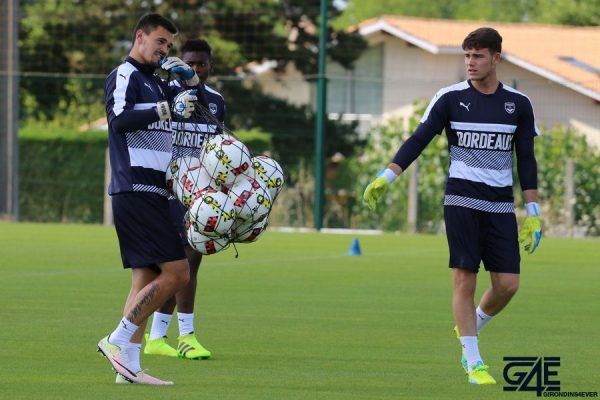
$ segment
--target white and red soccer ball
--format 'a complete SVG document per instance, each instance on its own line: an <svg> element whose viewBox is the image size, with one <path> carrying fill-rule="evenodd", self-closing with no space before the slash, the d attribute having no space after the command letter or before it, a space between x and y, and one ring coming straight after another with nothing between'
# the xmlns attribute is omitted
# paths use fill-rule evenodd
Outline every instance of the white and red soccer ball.
<svg viewBox="0 0 600 400"><path fill-rule="evenodd" d="M236 211L230 198L224 193L213 189L209 189L203 193L200 197L191 203L188 214L188 220L197 232L212 238L218 238L229 237L234 222L236 218Z"/></svg>
<svg viewBox="0 0 600 400"><path fill-rule="evenodd" d="M252 157L249 151L243 143L230 135L216 135L207 139L202 146L200 158L183 157L172 162L167 171L167 184L178 199L189 209L185 216L187 237L189 244L203 254L213 254L227 247L230 242L245 243L253 242L263 235L268 225L268 217L274 201L284 184L283 171L278 163L270 157L262 156Z"/></svg>
<svg viewBox="0 0 600 400"><path fill-rule="evenodd" d="M284 184L284 177L282 168L275 160L267 156L260 155L252 158L252 173L254 174L254 178L265 186L269 192L273 201L274 201Z"/></svg>
<svg viewBox="0 0 600 400"><path fill-rule="evenodd" d="M252 164L251 155L247 147L240 141L230 135L216 135L207 139L202 146L201 151L201 162L203 166L213 179L217 187L224 185L232 185L238 177L250 169Z"/></svg>

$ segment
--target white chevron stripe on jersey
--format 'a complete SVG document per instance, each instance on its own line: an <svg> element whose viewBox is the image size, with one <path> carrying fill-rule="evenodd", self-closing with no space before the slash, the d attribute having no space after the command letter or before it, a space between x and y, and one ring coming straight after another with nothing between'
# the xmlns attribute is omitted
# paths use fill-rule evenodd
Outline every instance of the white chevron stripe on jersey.
<svg viewBox="0 0 600 400"><path fill-rule="evenodd" d="M465 162L456 160L451 160L449 171L449 178L456 178L468 180L475 182L480 182L495 187L501 187L512 186L512 169L504 170L496 170L472 167L467 165Z"/></svg>
<svg viewBox="0 0 600 400"><path fill-rule="evenodd" d="M154 107L158 104L154 103L138 103L136 104L135 104L133 109L136 110L142 110L149 109Z"/></svg>
<svg viewBox="0 0 600 400"><path fill-rule="evenodd" d="M132 73L137 70L131 63L125 62L118 67L115 85L115 89L113 93L114 102L113 107L113 111L115 116L119 116L124 110L126 103L125 98L127 89L129 85L129 81Z"/></svg>
<svg viewBox="0 0 600 400"><path fill-rule="evenodd" d="M470 167L494 170L512 170L512 153L505 151L479 150L477 149L466 149L452 145L450 148L450 155L452 162L457 161L461 161Z"/></svg>
<svg viewBox="0 0 600 400"><path fill-rule="evenodd" d="M172 159L174 159L182 157L192 157L201 158L201 149L199 148L192 147L174 146L173 148L173 152Z"/></svg>
<svg viewBox="0 0 600 400"><path fill-rule="evenodd" d="M188 122L182 122L172 121L171 125L172 129L178 131L183 130L191 132L216 133L217 126L213 124L198 123Z"/></svg>
<svg viewBox="0 0 600 400"><path fill-rule="evenodd" d="M138 131L126 133L126 143L129 148L135 148L153 150L165 152L172 152L172 136L171 132L163 131L154 131L138 130Z"/></svg>
<svg viewBox="0 0 600 400"><path fill-rule="evenodd" d="M455 195L445 195L444 202L444 206L457 206L474 209L487 212L498 213L514 213L514 204L510 202L494 202L466 197Z"/></svg>
<svg viewBox="0 0 600 400"><path fill-rule="evenodd" d="M142 167L157 170L157 171L166 172L172 157L172 152L162 152L154 150L134 148L129 148L130 165L133 167Z"/></svg>
<svg viewBox="0 0 600 400"><path fill-rule="evenodd" d="M168 198L170 195L169 191L167 189L161 188L155 187L157 186L138 184L133 184L132 188L134 192L150 192L155 193Z"/></svg>
<svg viewBox="0 0 600 400"><path fill-rule="evenodd" d="M477 123L450 121L451 128L457 130L483 132L506 133L512 134L516 131L517 125L501 124Z"/></svg>
<svg viewBox="0 0 600 400"><path fill-rule="evenodd" d="M458 91L467 89L470 87L467 81L464 81L459 83L440 89L434 96L430 102L423 115L420 121L421 123L425 122L428 118L431 111L436 102L446 93L453 91Z"/></svg>

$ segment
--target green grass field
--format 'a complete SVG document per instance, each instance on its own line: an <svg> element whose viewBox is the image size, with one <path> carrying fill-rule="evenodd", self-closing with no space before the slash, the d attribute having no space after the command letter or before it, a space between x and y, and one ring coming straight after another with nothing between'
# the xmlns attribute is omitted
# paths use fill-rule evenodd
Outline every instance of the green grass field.
<svg viewBox="0 0 600 400"><path fill-rule="evenodd" d="M200 341L213 352L213 360L192 361L142 356L142 365L158 376L177 381L175 387L116 386L108 363L95 352L97 342L117 325L129 285L129 273L121 269L116 236L112 227L85 225L0 224L0 399L9 399L365 399L513 399L536 398L534 393L503 393L503 356L560 356L559 380L563 391L600 391L600 241L544 239L536 254L523 257L521 291L503 314L490 323L480 337L481 352L500 384L486 387L469 386L459 364L460 348L452 333L450 272L447 266L447 250L444 236L359 235L363 256L346 255L353 236L268 232L257 243L238 246L239 259L232 249L205 258L200 271L196 307ZM488 284L488 274L480 274L479 294ZM170 337L177 337L176 323L172 323Z"/></svg>

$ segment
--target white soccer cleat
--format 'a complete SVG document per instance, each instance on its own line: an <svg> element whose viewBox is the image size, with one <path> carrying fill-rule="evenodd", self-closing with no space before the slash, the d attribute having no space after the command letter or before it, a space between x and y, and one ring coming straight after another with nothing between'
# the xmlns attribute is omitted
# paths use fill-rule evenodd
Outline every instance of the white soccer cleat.
<svg viewBox="0 0 600 400"><path fill-rule="evenodd" d="M141 370L136 375L136 380L132 381L119 374L116 375L115 383L118 384L131 384L131 383L147 385L172 385L175 383L171 381L164 381L148 374L146 370Z"/></svg>
<svg viewBox="0 0 600 400"><path fill-rule="evenodd" d="M97 351L101 353L110 363L112 367L117 373L121 375L126 379L134 382L137 378L136 374L132 371L128 364L126 355L124 355L120 347L112 344L108 340L108 336L105 336L98 344Z"/></svg>

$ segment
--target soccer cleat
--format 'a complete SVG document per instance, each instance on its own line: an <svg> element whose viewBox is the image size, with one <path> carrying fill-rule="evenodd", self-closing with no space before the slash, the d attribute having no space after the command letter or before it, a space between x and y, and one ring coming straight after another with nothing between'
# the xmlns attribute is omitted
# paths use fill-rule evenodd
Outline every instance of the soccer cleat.
<svg viewBox="0 0 600 400"><path fill-rule="evenodd" d="M194 360L201 359L207 359L211 357L211 352L204 348L197 340L193 332L189 334L184 336L180 336L178 339L177 356L180 358L190 359Z"/></svg>
<svg viewBox="0 0 600 400"><path fill-rule="evenodd" d="M146 343L144 349L144 354L153 355L159 355L171 357L177 357L178 355L177 350L171 346L166 342L166 336L161 338L150 340L148 334L145 334Z"/></svg>
<svg viewBox="0 0 600 400"><path fill-rule="evenodd" d="M112 344L108 340L108 336L105 336L98 344L97 351L101 353L110 363L112 367L117 373L121 375L126 379L134 382L137 378L134 372L129 368L126 357L123 355L120 347Z"/></svg>
<svg viewBox="0 0 600 400"><path fill-rule="evenodd" d="M464 350L461 355L461 364L465 373L468 375L468 363L464 353ZM457 339L460 341L460 334L456 325L453 329Z"/></svg>
<svg viewBox="0 0 600 400"><path fill-rule="evenodd" d="M133 383L132 381L128 379L117 373L116 376L115 383L118 384L129 384Z"/></svg>
<svg viewBox="0 0 600 400"><path fill-rule="evenodd" d="M115 383L118 384L132 384L130 383L149 385L172 385L175 383L171 381L164 381L152 376L147 373L147 370L143 370L136 373L136 380L133 382L119 374L116 375Z"/></svg>
<svg viewBox="0 0 600 400"><path fill-rule="evenodd" d="M471 371L468 375L468 381L473 384L483 385L486 384L496 384L496 380L490 375L488 371L489 368L486 364L485 366L481 360L472 365Z"/></svg>

